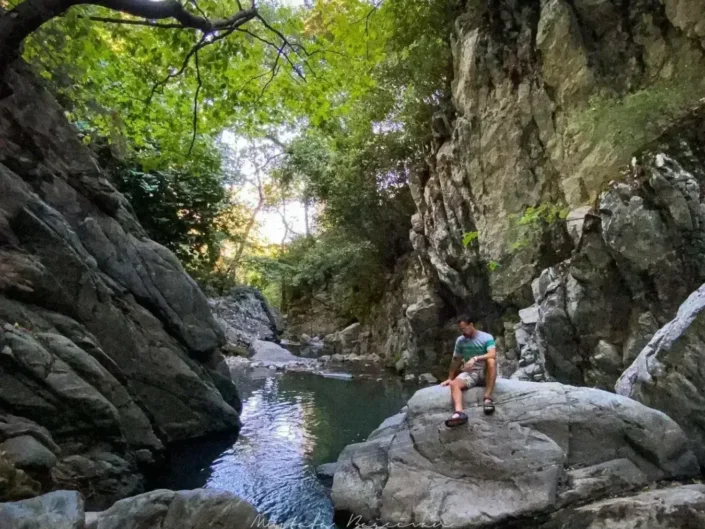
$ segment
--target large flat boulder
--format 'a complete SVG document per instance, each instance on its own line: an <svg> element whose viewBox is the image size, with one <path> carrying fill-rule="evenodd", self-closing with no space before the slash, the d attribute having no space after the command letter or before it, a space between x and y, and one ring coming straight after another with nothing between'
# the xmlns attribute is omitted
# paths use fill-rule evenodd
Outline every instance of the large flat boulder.
<svg viewBox="0 0 705 529"><path fill-rule="evenodd" d="M689 296L679 309L676 317L657 332L631 365L622 375L616 385L617 393L633 398L647 405L665 412L677 422L687 433L693 449L698 456L701 466L705 466L705 426L702 421L702 415L705 408L705 308L705 284Z"/></svg>
<svg viewBox="0 0 705 529"><path fill-rule="evenodd" d="M582 502L663 479L696 475L698 471L697 460L689 448L686 436L677 424L663 413L646 407L632 400L599 390L567 386L555 383L535 383L499 379L496 392L497 412L486 417L482 410L482 387L464 393L465 409L469 416L468 425L450 429L443 425L451 410L449 389L437 386L420 390L409 400L407 412L388 419L363 443L348 446L341 454L331 491L336 510L357 514L366 519L394 523L440 523L456 527L476 527L538 512L551 512L577 501Z"/></svg>

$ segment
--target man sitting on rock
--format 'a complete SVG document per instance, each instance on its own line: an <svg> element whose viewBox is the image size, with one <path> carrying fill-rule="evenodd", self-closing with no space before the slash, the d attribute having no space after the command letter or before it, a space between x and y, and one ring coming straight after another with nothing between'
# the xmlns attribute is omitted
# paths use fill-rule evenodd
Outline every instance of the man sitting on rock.
<svg viewBox="0 0 705 529"><path fill-rule="evenodd" d="M461 316L458 321L462 334L456 341L448 379L441 383L442 386L450 386L455 413L445 423L450 427L465 424L468 420L467 415L463 412L462 391L477 386L485 386L484 399L484 414L490 414L494 412L494 404L492 398L496 377L496 355L495 342L492 335L478 330L474 327L474 319L467 316Z"/></svg>

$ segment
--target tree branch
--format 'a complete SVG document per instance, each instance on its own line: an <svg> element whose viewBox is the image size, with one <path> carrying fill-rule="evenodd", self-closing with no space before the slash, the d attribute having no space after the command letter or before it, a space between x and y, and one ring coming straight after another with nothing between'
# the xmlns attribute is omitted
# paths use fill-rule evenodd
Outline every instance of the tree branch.
<svg viewBox="0 0 705 529"><path fill-rule="evenodd" d="M178 30L189 29L178 23L162 23L146 20L136 19L116 18L93 16L89 16L87 17L78 17L81 18L86 18L89 20L102 23L107 23L129 25L144 26L165 29L180 29Z"/></svg>
<svg viewBox="0 0 705 529"><path fill-rule="evenodd" d="M194 55L194 59L195 63L197 79L197 87L194 95L193 106L193 133L192 138L188 152L186 157L190 156L195 144L197 134L198 126L198 99L199 93L202 87L202 81L200 71L199 61L198 56L198 51L196 51Z"/></svg>
<svg viewBox="0 0 705 529"><path fill-rule="evenodd" d="M16 53L23 40L49 20L62 15L71 7L82 5L95 5L144 19L140 25L155 25L154 21L170 19L176 20L178 24L174 24L174 28L192 28L206 33L238 27L259 16L255 5L247 9L241 9L229 18L211 20L204 16L197 15L187 10L182 4L175 0L25 0L9 11L0 15L0 50L8 50ZM118 23L116 19L104 18L104 22Z"/></svg>

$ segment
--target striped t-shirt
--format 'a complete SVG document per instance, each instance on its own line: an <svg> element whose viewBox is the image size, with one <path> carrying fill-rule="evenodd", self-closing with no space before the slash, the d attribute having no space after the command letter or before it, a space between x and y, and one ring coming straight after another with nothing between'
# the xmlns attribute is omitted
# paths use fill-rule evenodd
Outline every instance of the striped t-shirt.
<svg viewBox="0 0 705 529"><path fill-rule="evenodd" d="M453 357L458 358L462 358L466 362L473 357L486 354L490 349L495 347L495 342L493 336L482 331L476 330L474 336L470 338L462 335L456 340ZM480 370L484 369L486 361L480 360L473 366L473 370Z"/></svg>

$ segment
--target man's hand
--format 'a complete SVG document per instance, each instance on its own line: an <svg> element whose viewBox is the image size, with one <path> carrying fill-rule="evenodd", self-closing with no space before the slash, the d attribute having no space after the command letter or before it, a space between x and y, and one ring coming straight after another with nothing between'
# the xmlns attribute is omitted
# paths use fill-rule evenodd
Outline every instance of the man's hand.
<svg viewBox="0 0 705 529"><path fill-rule="evenodd" d="M463 371L468 371L472 369L475 364L477 360L477 358L475 357L471 357L465 364L463 368Z"/></svg>
<svg viewBox="0 0 705 529"><path fill-rule="evenodd" d="M449 386L452 380L449 378L442 382L441 382L440 386L444 387Z"/></svg>

